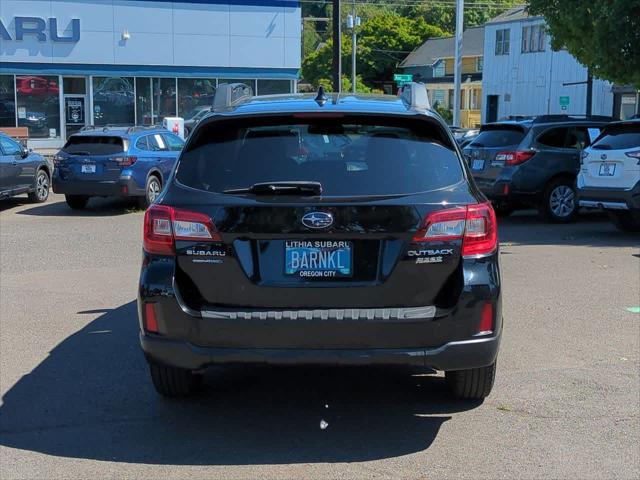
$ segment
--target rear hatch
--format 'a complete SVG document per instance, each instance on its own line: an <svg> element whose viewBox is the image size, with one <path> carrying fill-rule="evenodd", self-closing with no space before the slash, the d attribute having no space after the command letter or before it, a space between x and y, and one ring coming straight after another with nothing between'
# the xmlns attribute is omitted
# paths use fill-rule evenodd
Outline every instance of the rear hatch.
<svg viewBox="0 0 640 480"><path fill-rule="evenodd" d="M590 148L584 152L581 168L586 187L607 188L619 188L628 189L633 187L640 179L640 122L631 122L610 125L606 128Z"/></svg>
<svg viewBox="0 0 640 480"><path fill-rule="evenodd" d="M504 167L517 162L516 158L521 142L525 139L529 127L519 124L503 123L505 124L490 124L483 126L479 134L464 150L464 156L479 187L484 190L490 189Z"/></svg>
<svg viewBox="0 0 640 480"><path fill-rule="evenodd" d="M451 307L462 290L461 239L445 236L425 244L412 239L420 236L424 218L434 212L477 203L450 138L436 121L423 116L405 118L348 115L338 118L293 118L289 115L231 120L210 119L197 127L180 159L174 182L159 203L187 212L185 218L211 219L216 242L202 242L190 235L176 241L177 263L175 282L188 306L198 309L242 308L251 309L327 309L415 307L437 305ZM364 156L359 151L348 147L365 144Z"/></svg>
<svg viewBox="0 0 640 480"><path fill-rule="evenodd" d="M122 137L113 135L72 135L56 157L60 176L63 180L86 181L97 181L101 182L118 180L123 165L127 163L125 152L127 148L126 142Z"/></svg>

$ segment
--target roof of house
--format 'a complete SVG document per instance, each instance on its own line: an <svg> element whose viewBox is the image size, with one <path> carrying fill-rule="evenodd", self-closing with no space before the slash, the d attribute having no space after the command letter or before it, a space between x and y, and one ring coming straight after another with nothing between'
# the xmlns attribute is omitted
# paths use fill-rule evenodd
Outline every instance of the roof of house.
<svg viewBox="0 0 640 480"><path fill-rule="evenodd" d="M521 5L510 9L504 12L490 20L485 24L492 24L510 22L528 19L531 18L537 18L540 16L534 15L530 15L527 10L527 6Z"/></svg>
<svg viewBox="0 0 640 480"><path fill-rule="evenodd" d="M450 37L430 38L406 57L399 67L406 67L432 65L441 58L454 58L455 50L455 36ZM466 29L463 34L463 44L462 57L477 56L482 56L484 48L484 27L480 26Z"/></svg>

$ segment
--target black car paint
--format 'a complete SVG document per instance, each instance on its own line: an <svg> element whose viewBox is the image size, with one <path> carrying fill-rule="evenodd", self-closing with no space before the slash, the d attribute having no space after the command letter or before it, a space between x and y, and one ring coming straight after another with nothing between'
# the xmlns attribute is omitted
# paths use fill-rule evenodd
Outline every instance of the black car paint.
<svg viewBox="0 0 640 480"><path fill-rule="evenodd" d="M172 177L157 203L209 214L222 237L218 243L176 242L176 256L152 255L144 251L138 295L138 307L142 346L149 361L196 370L215 363L309 363L352 364L397 363L420 365L446 370L488 366L495 361L502 331L501 284L497 250L481 258L462 258L460 240L429 242L428 248L454 252L440 263L417 264L410 251L425 250L425 245L412 240L427 212L486 201L463 162L464 181L445 189L425 193L377 198L257 197L211 193L183 186ZM358 259L355 277L320 281L285 278L281 269L282 245L285 239L349 240L368 253ZM400 115L437 122L449 140L452 149L459 152L445 124L430 112L415 112L384 96L380 101L352 100L327 102L328 108L294 98L271 105L261 101L204 119L190 137L184 150L197 141L202 124L240 115L284 115L312 112ZM319 232L302 226L301 217L311 211L331 212L336 220L330 229ZM432 306L434 314L395 321L385 317L385 311L395 308ZM493 307L494 328L490 336L476 337L482 309L486 303ZM145 307L149 303L153 303L160 334L145 331ZM370 318L356 320L343 313L334 319L331 312L363 309ZM283 312L308 312L306 319L283 318ZM240 318L249 310L258 317ZM196 263L189 250L205 261ZM241 316L230 320L223 313Z"/></svg>

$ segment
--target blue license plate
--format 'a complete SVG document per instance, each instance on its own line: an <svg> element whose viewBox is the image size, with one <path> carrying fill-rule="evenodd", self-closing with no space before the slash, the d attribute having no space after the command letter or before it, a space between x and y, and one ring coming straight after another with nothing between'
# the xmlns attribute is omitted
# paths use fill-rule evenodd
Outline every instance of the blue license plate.
<svg viewBox="0 0 640 480"><path fill-rule="evenodd" d="M306 278L327 278L348 277L352 275L352 243L347 241L339 241L324 240L320 241L285 241L285 274Z"/></svg>

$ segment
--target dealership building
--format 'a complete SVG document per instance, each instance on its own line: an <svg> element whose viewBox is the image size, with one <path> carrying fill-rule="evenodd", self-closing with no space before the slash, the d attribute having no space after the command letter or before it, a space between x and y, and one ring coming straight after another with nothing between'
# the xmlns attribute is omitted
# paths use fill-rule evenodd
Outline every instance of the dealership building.
<svg viewBox="0 0 640 480"><path fill-rule="evenodd" d="M30 147L60 147L69 135L88 125L149 125L161 123L164 117L178 116L187 118L201 106L210 105L217 84L240 81L252 86L256 94L294 93L301 63L301 10L298 0L0 0L0 127L28 127Z"/></svg>

